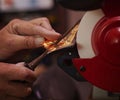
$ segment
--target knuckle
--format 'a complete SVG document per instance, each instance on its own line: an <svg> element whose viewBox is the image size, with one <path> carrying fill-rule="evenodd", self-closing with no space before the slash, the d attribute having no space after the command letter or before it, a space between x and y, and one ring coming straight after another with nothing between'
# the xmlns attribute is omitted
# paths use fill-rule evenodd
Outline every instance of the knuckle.
<svg viewBox="0 0 120 100"><path fill-rule="evenodd" d="M10 24L14 25L15 24L20 22L22 20L18 19L14 19L10 21Z"/></svg>
<svg viewBox="0 0 120 100"><path fill-rule="evenodd" d="M15 43L15 40L13 38L9 38L6 40L6 44L8 48L8 49L12 49Z"/></svg>
<svg viewBox="0 0 120 100"><path fill-rule="evenodd" d="M28 37L30 36L26 37L24 40L25 46L27 48L34 48L35 44L33 37Z"/></svg>
<svg viewBox="0 0 120 100"><path fill-rule="evenodd" d="M47 17L43 17L42 20L43 21L49 22L49 19Z"/></svg>
<svg viewBox="0 0 120 100"><path fill-rule="evenodd" d="M9 24L11 31L12 32L17 34L18 27L20 26L21 20L19 19L13 19L13 20L9 22Z"/></svg>
<svg viewBox="0 0 120 100"><path fill-rule="evenodd" d="M29 80L34 81L35 77L35 76L32 72L27 69L24 69L24 73L23 80Z"/></svg>
<svg viewBox="0 0 120 100"><path fill-rule="evenodd" d="M30 91L27 90L27 88L23 90L22 91L22 95L20 91L20 96L22 97L26 97L30 95Z"/></svg>

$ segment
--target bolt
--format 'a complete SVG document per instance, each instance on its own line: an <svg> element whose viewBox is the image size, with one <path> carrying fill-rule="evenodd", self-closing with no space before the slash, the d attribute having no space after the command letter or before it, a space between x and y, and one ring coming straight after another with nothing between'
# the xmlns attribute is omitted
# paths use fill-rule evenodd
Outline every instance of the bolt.
<svg viewBox="0 0 120 100"><path fill-rule="evenodd" d="M86 70L85 66L80 66L80 71L85 72Z"/></svg>

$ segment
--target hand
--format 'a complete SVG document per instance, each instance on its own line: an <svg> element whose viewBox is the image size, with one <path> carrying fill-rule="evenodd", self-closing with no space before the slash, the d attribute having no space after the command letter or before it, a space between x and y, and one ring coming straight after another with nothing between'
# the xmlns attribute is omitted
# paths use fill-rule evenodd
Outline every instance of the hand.
<svg viewBox="0 0 120 100"><path fill-rule="evenodd" d="M15 64L0 63L0 100L21 100L25 97L29 95L30 95L31 91L32 91L30 85L34 82L36 78L34 72L24 67L22 63L14 65ZM22 83L22 82L26 82L27 83Z"/></svg>
<svg viewBox="0 0 120 100"><path fill-rule="evenodd" d="M6 26L0 31L0 42L1 40L0 47L0 58L1 60L5 59L13 54L17 51L22 49L26 49L40 47L42 42L45 40L41 37L43 37L49 40L54 40L61 36L60 35L59 33L55 32L51 26L48 19L46 18L38 18L30 21L26 21L17 19L13 20Z"/></svg>

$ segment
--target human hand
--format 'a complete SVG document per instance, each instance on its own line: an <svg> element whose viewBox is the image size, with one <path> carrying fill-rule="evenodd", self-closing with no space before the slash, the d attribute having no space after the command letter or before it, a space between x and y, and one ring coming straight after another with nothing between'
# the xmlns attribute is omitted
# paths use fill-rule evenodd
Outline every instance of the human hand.
<svg viewBox="0 0 120 100"><path fill-rule="evenodd" d="M30 86L35 80L36 79L35 74L34 72L24 67L22 63L16 64L16 65L14 64L0 63L0 100L21 100L25 97L29 95L30 95L31 91L32 91ZM27 83L22 83L22 82L26 82Z"/></svg>
<svg viewBox="0 0 120 100"><path fill-rule="evenodd" d="M49 40L54 40L58 38L59 36L60 38L60 34L56 32L55 31L51 26L48 19L46 18L38 18L30 21L26 21L17 19L13 20L0 31L0 41L1 39L0 48L0 59L2 60L7 58L16 52L16 51L24 49L28 49L33 48L40 47L42 42L44 41L43 37Z"/></svg>

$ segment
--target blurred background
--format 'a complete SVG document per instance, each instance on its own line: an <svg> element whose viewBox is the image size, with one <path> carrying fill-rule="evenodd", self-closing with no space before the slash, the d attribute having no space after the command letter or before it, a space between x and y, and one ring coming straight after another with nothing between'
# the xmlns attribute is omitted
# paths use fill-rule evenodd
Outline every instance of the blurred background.
<svg viewBox="0 0 120 100"><path fill-rule="evenodd" d="M0 26L1 28L5 25L11 20L15 18L18 18L27 20L39 17L45 17L49 18L49 21L50 19L52 25L55 29L57 31L61 33L62 33L75 21L81 18L84 12L82 12L76 11L78 12L72 11L65 9L59 5L53 0L0 0Z"/></svg>

